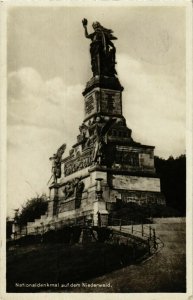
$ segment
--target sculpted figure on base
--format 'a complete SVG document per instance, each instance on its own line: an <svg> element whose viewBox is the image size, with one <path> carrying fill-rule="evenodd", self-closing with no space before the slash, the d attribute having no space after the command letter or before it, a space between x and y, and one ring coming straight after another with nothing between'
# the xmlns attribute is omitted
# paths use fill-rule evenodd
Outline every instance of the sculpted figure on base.
<svg viewBox="0 0 193 300"><path fill-rule="evenodd" d="M100 117L98 117L96 118L95 131L94 135L95 137L95 143L92 160L95 163L101 165L104 160L105 162L106 157L105 148L107 143L106 142L106 136L108 133L108 132L113 125L116 121L116 119L112 118L109 119L106 123L101 126L100 125Z"/></svg>
<svg viewBox="0 0 193 300"><path fill-rule="evenodd" d="M61 177L61 162L62 156L66 148L66 144L64 144L58 149L56 154L52 154L54 155L48 159L52 161L52 175L49 181L50 181L53 176L53 183L57 183L57 179Z"/></svg>

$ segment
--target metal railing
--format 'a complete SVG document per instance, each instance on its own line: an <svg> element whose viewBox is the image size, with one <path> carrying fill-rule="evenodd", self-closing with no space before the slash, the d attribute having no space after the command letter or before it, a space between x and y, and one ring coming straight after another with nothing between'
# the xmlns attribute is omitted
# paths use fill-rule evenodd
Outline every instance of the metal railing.
<svg viewBox="0 0 193 300"><path fill-rule="evenodd" d="M135 238L135 241L139 244L145 244L148 248L149 254L151 254L157 250L159 246L163 244L161 240L156 236L156 232L155 228L151 225L141 223L123 219L111 218L109 221L110 225L106 226L111 229L118 234L118 232L122 234L127 234L128 239ZM52 220L46 224L43 222L36 226L26 226L21 229L17 234L14 239L18 239L25 236L30 235L42 235L49 231L53 230L56 231L66 226L79 226L83 228L87 227L93 227L94 225L93 219L88 220L84 217L80 218L76 218L63 220Z"/></svg>
<svg viewBox="0 0 193 300"><path fill-rule="evenodd" d="M140 261L152 256L154 254L158 252L164 245L160 238L156 236L156 231L154 227L150 224L137 223L130 220L111 218L110 221L110 225L106 227L112 230L110 237L106 242L111 243L130 245L132 245L133 251L133 258L134 258ZM27 226L21 230L20 234L17 235L16 239L29 235L41 236L41 241L43 241L43 235L50 231L56 231L62 229L66 226L78 226L82 228L89 228L89 226L92 231L94 224L92 219L88 220L84 217L80 218L61 220L52 220L46 224L42 222L37 226ZM145 249L143 256L137 257L138 253L138 249Z"/></svg>
<svg viewBox="0 0 193 300"><path fill-rule="evenodd" d="M159 239L161 238L157 237L155 228L150 224L144 224L143 222L139 223L129 220L113 218L112 217L110 221L111 225L109 227L114 230L118 232L127 234L129 238L130 237L132 236L137 239L138 239L139 243L143 243L147 245L149 254L151 254L158 250L158 248L163 247L163 242Z"/></svg>
<svg viewBox="0 0 193 300"><path fill-rule="evenodd" d="M41 222L39 225L35 226L24 226L22 227L16 232L15 233L14 239L18 239L24 236L29 235L34 235L43 234L51 230L57 230L61 229L65 226L79 226L84 227L93 226L93 218L92 220L88 220L85 218L79 219L81 218L72 218L74 219L58 220L52 220L48 223Z"/></svg>

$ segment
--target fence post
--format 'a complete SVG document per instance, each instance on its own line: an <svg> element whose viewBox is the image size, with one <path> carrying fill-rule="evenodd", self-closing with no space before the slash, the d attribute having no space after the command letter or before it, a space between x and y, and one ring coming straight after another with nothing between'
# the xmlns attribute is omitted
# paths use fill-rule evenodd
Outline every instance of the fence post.
<svg viewBox="0 0 193 300"><path fill-rule="evenodd" d="M133 235L133 222L132 224L132 228L131 226L132 233Z"/></svg>
<svg viewBox="0 0 193 300"><path fill-rule="evenodd" d="M151 255L150 242L150 238L147 239L148 243L148 251L149 255Z"/></svg>
<svg viewBox="0 0 193 300"><path fill-rule="evenodd" d="M154 227L153 229L153 239L154 249L156 249L156 235Z"/></svg>
<svg viewBox="0 0 193 300"><path fill-rule="evenodd" d="M121 222L122 220L120 218L120 225L119 223L120 227L120 232L121 230L121 226L122 226Z"/></svg>
<svg viewBox="0 0 193 300"><path fill-rule="evenodd" d="M142 225L142 236L144 236L144 231L143 222Z"/></svg>
<svg viewBox="0 0 193 300"><path fill-rule="evenodd" d="M151 229L152 230L151 226L149 226L149 237L151 241L152 235Z"/></svg>

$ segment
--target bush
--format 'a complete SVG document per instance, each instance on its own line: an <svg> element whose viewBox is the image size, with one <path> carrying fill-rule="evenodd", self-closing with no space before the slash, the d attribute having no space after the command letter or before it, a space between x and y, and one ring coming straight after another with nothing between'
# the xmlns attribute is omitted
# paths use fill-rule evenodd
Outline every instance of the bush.
<svg viewBox="0 0 193 300"><path fill-rule="evenodd" d="M17 219L17 223L22 226L27 224L27 222L31 222L35 220L36 219L40 218L41 215L45 214L45 213L47 210L48 203L44 196L40 196L42 197L32 198L32 199L27 201L26 203L22 208L21 212L18 214Z"/></svg>
<svg viewBox="0 0 193 300"><path fill-rule="evenodd" d="M109 239L111 234L112 234L112 230L108 228L103 227L99 228L101 227L97 227L93 229L97 232L97 238L98 242L104 242Z"/></svg>
<svg viewBox="0 0 193 300"><path fill-rule="evenodd" d="M140 205L136 203L122 203L122 208L120 204L119 205L119 209L109 215L109 221L110 225L119 225L119 219L125 220L128 221L128 225L130 222L135 223L149 223L151 217L177 217L181 215L181 214L177 209L170 207L162 205L155 204L149 205ZM126 222L121 225L126 225Z"/></svg>

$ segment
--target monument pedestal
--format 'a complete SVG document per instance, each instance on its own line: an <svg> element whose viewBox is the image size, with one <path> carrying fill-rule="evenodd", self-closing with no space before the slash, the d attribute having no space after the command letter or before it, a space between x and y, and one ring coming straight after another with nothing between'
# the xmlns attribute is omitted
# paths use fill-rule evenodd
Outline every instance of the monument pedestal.
<svg viewBox="0 0 193 300"><path fill-rule="evenodd" d="M94 31L90 36L86 30L87 20L84 18L83 23L85 30L85 36L91 39L90 51L93 76L87 83L85 89L82 93L84 97L84 118L82 123L79 128L80 131L74 144L66 157L62 159L63 154L66 149L66 144L63 144L50 159L52 162L52 176L55 182L50 185L50 199L45 222L62 220L64 225L65 221L82 221L83 224L90 222L96 226L108 226L108 216L116 206L116 202L120 201L125 203L134 202L140 205L147 205L149 206L157 204L165 205L165 199L161 192L160 185L160 179L156 172L154 165L154 146L144 145L134 141L132 137L132 130L127 127L126 121L123 115L122 104L122 95L123 89L116 75L115 65L116 63L115 55L116 51L112 40L116 39L113 35L113 31L105 29L97 22L93 24ZM33 226L40 225L37 221L33 222Z"/></svg>
<svg viewBox="0 0 193 300"><path fill-rule="evenodd" d="M108 215L115 206L117 200L124 202L134 202L140 205L145 204L157 203L165 205L165 200L160 191L160 180L156 173L154 165L154 146L144 145L134 141L132 137L132 130L128 128L122 110L122 95L123 89L116 75L115 64L115 48L111 40L117 39L112 35L112 31L106 31L97 22L95 25L100 29L93 32L90 51L93 76L87 83L83 92L84 100L84 119L79 128L80 132L75 143L70 151L68 156L61 160L61 170L58 185L50 188L53 202L49 209L51 214L55 215L55 211L59 211L58 216L62 218L90 218L92 215L94 225L105 226L108 224ZM83 23L86 37L91 38L86 29L87 22L84 18ZM58 203L59 209L56 209L54 203ZM106 43L106 52L103 43Z"/></svg>
<svg viewBox="0 0 193 300"><path fill-rule="evenodd" d="M100 77L95 76L89 81L83 94L85 98L85 118L80 128L80 133L77 137L77 141L70 151L69 156L61 161L62 175L59 182L50 187L50 197L53 201L49 209L49 214L56 215L57 211L60 218L87 218L92 216L94 225L105 226L108 224L108 215L115 206L117 200L127 203L134 202L140 205L162 204L165 205L165 200L163 196L160 192L160 180L155 171L154 162L154 146L143 145L134 141L131 136L132 131L127 127L126 122L122 114L122 88L117 78Z"/></svg>

